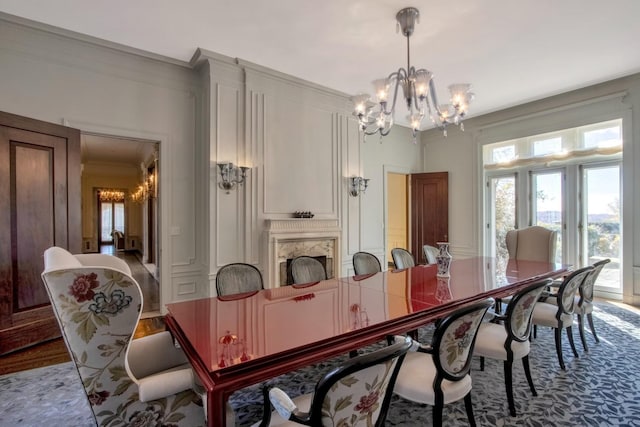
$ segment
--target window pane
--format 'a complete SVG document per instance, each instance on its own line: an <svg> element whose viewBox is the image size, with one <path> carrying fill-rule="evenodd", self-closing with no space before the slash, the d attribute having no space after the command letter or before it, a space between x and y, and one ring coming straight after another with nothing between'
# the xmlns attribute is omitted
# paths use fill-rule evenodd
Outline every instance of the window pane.
<svg viewBox="0 0 640 427"><path fill-rule="evenodd" d="M587 246L582 250L586 257L582 262L589 265L606 258L610 258L611 262L606 264L597 281L597 287L610 287L621 289L620 264L621 251L620 190L619 166L610 167L592 168L585 169L584 181L586 198L586 228L583 240Z"/></svg>
<svg viewBox="0 0 640 427"><path fill-rule="evenodd" d="M533 146L533 152L534 156L541 156L549 154L558 153L562 151L562 139L559 137L544 140L534 141Z"/></svg>
<svg viewBox="0 0 640 427"><path fill-rule="evenodd" d="M556 262L561 262L562 258L562 229L563 207L562 180L562 172L553 172L555 173L537 174L533 174L532 177L533 190L535 195L534 200L533 225L538 225L553 230L557 231L558 238L556 250Z"/></svg>
<svg viewBox="0 0 640 427"><path fill-rule="evenodd" d="M495 256L499 262L505 261L505 266L508 259L508 254L505 241L506 233L516 227L516 205L515 182L515 176L493 178L491 181L491 186L493 193L493 198L492 202L493 210L493 245L495 252L492 256Z"/></svg>
<svg viewBox="0 0 640 427"><path fill-rule="evenodd" d="M512 145L496 148L492 150L492 159L493 163L504 163L512 160L516 158L515 151L515 147L516 146Z"/></svg>
<svg viewBox="0 0 640 427"><path fill-rule="evenodd" d="M101 241L105 241L108 242L113 240L111 234L113 230L112 217L112 203L101 203Z"/></svg>
<svg viewBox="0 0 640 427"><path fill-rule="evenodd" d="M116 230L124 233L124 203L114 203L114 229Z"/></svg>
<svg viewBox="0 0 640 427"><path fill-rule="evenodd" d="M600 148L616 146L622 144L622 141L620 133L620 126L584 132L583 136L584 148Z"/></svg>

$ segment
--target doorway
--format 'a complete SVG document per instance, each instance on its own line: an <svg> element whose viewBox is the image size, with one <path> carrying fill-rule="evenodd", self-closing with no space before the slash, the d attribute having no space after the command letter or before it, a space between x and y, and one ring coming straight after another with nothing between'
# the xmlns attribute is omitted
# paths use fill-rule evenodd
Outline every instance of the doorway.
<svg viewBox="0 0 640 427"><path fill-rule="evenodd" d="M404 248L411 252L417 264L426 264L427 262L423 249L424 245L436 246L437 242L448 241L448 172L441 172L410 174L387 171L386 176L387 221L386 226L386 254L389 266L393 267L390 250L396 247Z"/></svg>
<svg viewBox="0 0 640 427"><path fill-rule="evenodd" d="M158 231L159 227L159 218L157 210L157 199L160 190L158 185L159 169L159 142L84 132L81 137L82 177L82 226L83 252L104 253L112 254L125 260L135 274L139 271L149 276L149 280L141 281L142 274L136 278L142 289L145 302L142 312L157 309L157 304L150 305L146 303L160 300Z"/></svg>

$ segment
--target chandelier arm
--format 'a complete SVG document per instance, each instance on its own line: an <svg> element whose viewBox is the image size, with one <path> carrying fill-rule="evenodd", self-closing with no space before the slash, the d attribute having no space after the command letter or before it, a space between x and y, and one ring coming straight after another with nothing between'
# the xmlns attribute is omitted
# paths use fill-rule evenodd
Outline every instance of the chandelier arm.
<svg viewBox="0 0 640 427"><path fill-rule="evenodd" d="M385 112L387 115L395 113L395 109L397 98L398 90L401 80L404 80L408 78L407 72L401 67L397 72L391 73L388 78L390 80L395 78L395 83L394 94L390 109L388 112L386 110Z"/></svg>
<svg viewBox="0 0 640 427"><path fill-rule="evenodd" d="M434 105L433 105L435 110L439 117L441 113L438 102L435 86L433 79L431 79L429 83L429 89L431 98Z"/></svg>

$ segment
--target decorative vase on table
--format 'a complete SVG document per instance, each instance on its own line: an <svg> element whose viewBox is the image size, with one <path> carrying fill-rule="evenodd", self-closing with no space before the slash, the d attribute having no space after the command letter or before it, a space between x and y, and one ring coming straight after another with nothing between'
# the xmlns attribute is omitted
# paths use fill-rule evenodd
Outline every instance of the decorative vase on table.
<svg viewBox="0 0 640 427"><path fill-rule="evenodd" d="M437 277L450 277L450 265L452 258L448 250L449 248L449 242L437 242L439 252L436 257L437 265Z"/></svg>

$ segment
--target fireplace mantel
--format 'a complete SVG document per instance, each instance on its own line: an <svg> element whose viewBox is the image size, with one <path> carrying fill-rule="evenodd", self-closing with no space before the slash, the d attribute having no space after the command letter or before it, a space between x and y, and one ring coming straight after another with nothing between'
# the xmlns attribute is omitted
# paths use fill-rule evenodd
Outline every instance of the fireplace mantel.
<svg viewBox="0 0 640 427"><path fill-rule="evenodd" d="M281 283L280 264L290 257L305 255L315 256L320 255L325 255L332 259L333 271L328 275L339 278L341 261L340 256L340 242L341 230L337 219L318 219L293 218L289 219L267 219L265 225L268 259L268 281L264 287L273 288L279 287Z"/></svg>

